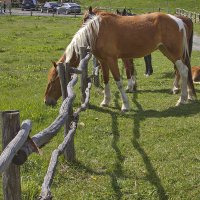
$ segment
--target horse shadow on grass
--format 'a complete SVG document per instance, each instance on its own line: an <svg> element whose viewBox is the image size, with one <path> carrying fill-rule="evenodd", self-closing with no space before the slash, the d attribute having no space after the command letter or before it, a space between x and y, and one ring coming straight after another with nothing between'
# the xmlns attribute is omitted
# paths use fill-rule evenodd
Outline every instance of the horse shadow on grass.
<svg viewBox="0 0 200 200"><path fill-rule="evenodd" d="M122 167L122 165L124 161L124 157L121 152L118 146L118 142L120 137L120 134L118 128L118 116L120 108L119 101L118 102L119 96L119 95L117 92L115 95L115 108L117 108L116 112L109 109L99 107L92 105L90 105L90 109L94 109L100 112L104 112L105 113L110 114L110 115L112 119L112 125L111 123L113 138L111 144L111 145L114 150L116 154L116 161L114 165L114 169L111 171L105 171L105 170L100 172L96 171L93 169L89 167L78 161L72 164L75 165L76 169L76 170L85 171L86 173L90 173L92 175L110 176L110 182L112 186L113 190L115 194L116 199L118 200L122 199L123 194L122 193L118 182L118 178L120 177L124 177Z"/></svg>
<svg viewBox="0 0 200 200"><path fill-rule="evenodd" d="M141 136L140 129L140 125L142 121L148 118L160 118L173 117L190 116L196 114L200 112L200 106L200 102L193 103L178 107L171 107L167 109L162 111L150 110L144 110L141 105L137 100L138 93L134 93L133 96L132 101L136 107L136 109L132 110L134 112L124 113L126 114L120 112L120 97L119 92L116 92L114 96L115 96L114 101L115 106L112 109L108 108L103 108L90 104L90 109L94 109L96 111L108 114L111 116L112 122L112 131L113 137L111 145L116 154L116 158L115 167L112 172L108 172L104 171L100 172L94 170L86 166L82 163L78 162L75 165L77 164L78 168L94 175L102 175L109 176L111 184L117 200L122 199L123 195L118 180L121 177L126 178L126 175L123 174L123 170L124 157L121 152L118 146L119 138L120 140L120 135L118 127L118 117L130 118L133 119L133 127L132 144L134 149L138 152L142 159L146 168L147 174L148 172L147 180L156 188L157 194L160 200L165 200L169 199L161 180L158 175L148 155L143 148L139 142L140 134Z"/></svg>

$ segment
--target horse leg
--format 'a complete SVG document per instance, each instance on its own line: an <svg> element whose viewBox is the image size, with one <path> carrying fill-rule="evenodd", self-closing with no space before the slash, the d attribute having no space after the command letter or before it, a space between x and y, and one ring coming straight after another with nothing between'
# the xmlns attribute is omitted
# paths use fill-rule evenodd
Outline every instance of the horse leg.
<svg viewBox="0 0 200 200"><path fill-rule="evenodd" d="M195 91L193 82L191 69L190 60L189 58L184 58L184 64L187 66L188 70L188 78L187 83L188 95L188 99L190 100L194 100L196 97L196 93ZM179 87L180 76L179 72L178 72L175 67L175 78L172 91L174 93L172 94L177 94L179 90L180 85Z"/></svg>
<svg viewBox="0 0 200 200"><path fill-rule="evenodd" d="M180 75L176 68L176 66L174 66L175 73L174 71L175 75L175 78L173 84L172 92L173 94L177 94L179 91L180 86L179 83L180 79Z"/></svg>
<svg viewBox="0 0 200 200"><path fill-rule="evenodd" d="M122 59L123 62L125 67L127 79L128 79L128 84L125 91L129 93L132 93L136 91L137 84L136 83L135 71L134 66L133 59Z"/></svg>
<svg viewBox="0 0 200 200"><path fill-rule="evenodd" d="M145 75L148 76L150 76L153 72L152 63L151 54L148 55L144 57L146 69Z"/></svg>
<svg viewBox="0 0 200 200"><path fill-rule="evenodd" d="M117 60L118 59L110 58L108 60L107 58L108 64L108 65L110 69L115 81L116 81L116 84L121 94L122 102L123 102L122 105L121 110L124 112L129 110L129 105L128 98L123 88L122 82L120 78L120 74Z"/></svg>
<svg viewBox="0 0 200 200"><path fill-rule="evenodd" d="M178 101L176 105L176 106L180 106L178 105L186 103L188 96L187 88L188 72L188 67L181 61L183 60L177 60L175 63L176 67L178 70L180 74L180 76L182 80L181 87L181 96Z"/></svg>
<svg viewBox="0 0 200 200"><path fill-rule="evenodd" d="M172 49L173 45L172 44L170 48L169 46L171 45L167 44L169 45L163 45L159 46L159 50L171 61L175 64L175 66L179 73L180 77L182 81L181 82L181 95L179 99L176 104L176 106L178 106L181 104L187 103L186 102L188 98L187 84L188 80L188 68L180 58L182 57L181 54L181 49L178 45L173 48ZM178 85L178 81L174 81L177 82L174 84ZM178 76L175 79L179 80ZM178 75L178 73L176 74ZM175 48L176 47L178 48Z"/></svg>
<svg viewBox="0 0 200 200"><path fill-rule="evenodd" d="M109 81L109 69L105 62L101 61L100 62L101 66L103 75L104 85L105 83L104 94L104 98L100 105L100 106L105 107L109 106L109 105L111 98L110 88Z"/></svg>
<svg viewBox="0 0 200 200"><path fill-rule="evenodd" d="M184 57L184 63L187 65L188 69L188 85L187 83L188 87L188 98L189 100L193 100L196 99L196 94L193 81L192 77L192 73L190 61L190 59L187 55L185 56Z"/></svg>

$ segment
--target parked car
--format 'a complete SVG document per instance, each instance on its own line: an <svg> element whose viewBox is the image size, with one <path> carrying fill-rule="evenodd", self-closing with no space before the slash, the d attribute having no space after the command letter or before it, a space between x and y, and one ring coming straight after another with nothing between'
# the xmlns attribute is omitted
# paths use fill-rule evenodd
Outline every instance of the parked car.
<svg viewBox="0 0 200 200"><path fill-rule="evenodd" d="M61 7L57 8L57 14L62 14L62 13L66 14L73 13L77 13L77 14L81 13L81 9L80 5L79 5L75 3L63 3Z"/></svg>
<svg viewBox="0 0 200 200"><path fill-rule="evenodd" d="M37 10L37 8L36 4L33 3L33 0L23 0L22 3L22 8L21 6L22 11L25 10Z"/></svg>
<svg viewBox="0 0 200 200"><path fill-rule="evenodd" d="M56 2L46 2L41 8L41 12L48 12L46 13L51 12L57 12L57 8L61 5Z"/></svg>

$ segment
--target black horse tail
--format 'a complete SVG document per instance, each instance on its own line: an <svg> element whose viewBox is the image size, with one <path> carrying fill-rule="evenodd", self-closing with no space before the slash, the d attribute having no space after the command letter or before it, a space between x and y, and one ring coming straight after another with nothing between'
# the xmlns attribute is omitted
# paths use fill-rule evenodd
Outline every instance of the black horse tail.
<svg viewBox="0 0 200 200"><path fill-rule="evenodd" d="M190 18L192 25L192 29L190 37L188 43L189 41L188 45L189 55L190 59L191 57L193 44L193 23L191 19Z"/></svg>

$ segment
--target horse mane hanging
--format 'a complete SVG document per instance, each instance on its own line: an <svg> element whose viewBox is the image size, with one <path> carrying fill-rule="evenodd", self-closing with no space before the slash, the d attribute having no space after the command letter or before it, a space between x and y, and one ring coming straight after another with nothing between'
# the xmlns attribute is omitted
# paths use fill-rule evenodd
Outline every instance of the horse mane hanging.
<svg viewBox="0 0 200 200"><path fill-rule="evenodd" d="M94 16L93 19L92 19L85 23L83 25L79 30L74 36L71 42L67 47L65 51L65 54L66 58L65 62L69 62L75 52L76 56L77 58L79 54L79 48L82 46L90 47L92 50L94 47L94 46L96 39L98 35L101 18L100 16Z"/></svg>

